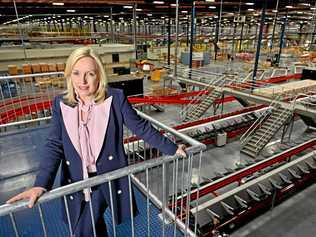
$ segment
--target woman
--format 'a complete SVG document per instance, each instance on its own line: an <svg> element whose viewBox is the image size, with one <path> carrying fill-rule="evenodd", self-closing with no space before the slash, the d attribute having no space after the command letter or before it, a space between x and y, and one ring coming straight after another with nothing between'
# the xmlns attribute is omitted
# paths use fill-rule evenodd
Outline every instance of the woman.
<svg viewBox="0 0 316 237"><path fill-rule="evenodd" d="M75 49L66 62L65 75L67 82L67 90L64 95L57 96L54 100L52 108L53 112L50 132L42 154L42 161L35 182L34 187L10 199L7 203L12 203L18 200L29 199L29 207L31 208L39 197L47 190L51 190L58 168L61 162L61 185L65 185L121 168L128 165L123 143L123 124L127 126L130 130L150 144L166 154L171 155L177 154L181 156L186 156L183 145L177 146L152 127L149 122L139 117L129 103L121 90L108 87L106 77L102 63L98 55L89 47ZM92 199L93 210L97 236L107 236L105 224L103 218L103 214L110 200L108 184L104 184L67 196L70 218L74 236L93 236L88 200ZM114 181L112 186L113 200L113 208L117 224L130 217L128 182L126 177Z"/></svg>

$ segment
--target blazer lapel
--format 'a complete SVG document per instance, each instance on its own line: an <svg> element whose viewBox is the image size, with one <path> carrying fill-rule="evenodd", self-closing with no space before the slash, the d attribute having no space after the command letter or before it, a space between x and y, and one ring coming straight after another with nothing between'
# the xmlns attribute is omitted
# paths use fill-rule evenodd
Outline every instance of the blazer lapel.
<svg viewBox="0 0 316 237"><path fill-rule="evenodd" d="M78 115L79 117L78 110L78 106L72 107L65 104L61 101L60 102L60 106L62 114L62 117L69 137L75 149L80 156L81 153L79 139L78 126L79 128L79 120Z"/></svg>
<svg viewBox="0 0 316 237"><path fill-rule="evenodd" d="M95 109L92 123L92 127L93 135L91 143L94 147L94 154L97 160L100 154L105 138L106 132L107 130L110 117L110 110L112 102L112 96L107 98L104 102L98 105L96 105L94 109Z"/></svg>

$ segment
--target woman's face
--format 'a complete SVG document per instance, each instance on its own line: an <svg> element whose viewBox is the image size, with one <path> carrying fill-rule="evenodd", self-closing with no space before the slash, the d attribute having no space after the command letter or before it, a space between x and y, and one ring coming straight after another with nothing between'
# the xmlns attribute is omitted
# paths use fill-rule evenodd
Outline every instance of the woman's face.
<svg viewBox="0 0 316 237"><path fill-rule="evenodd" d="M98 87L99 81L97 74L97 67L95 62L93 58L89 57L83 57L75 63L72 69L71 75L70 77L74 88L77 93L82 100L89 100L93 98L96 91Z"/></svg>

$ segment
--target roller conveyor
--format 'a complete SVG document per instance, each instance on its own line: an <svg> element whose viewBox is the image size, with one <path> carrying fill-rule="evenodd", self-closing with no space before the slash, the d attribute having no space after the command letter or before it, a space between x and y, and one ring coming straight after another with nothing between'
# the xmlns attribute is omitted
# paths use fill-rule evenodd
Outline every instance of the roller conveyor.
<svg viewBox="0 0 316 237"><path fill-rule="evenodd" d="M302 152L312 147L316 144L316 138L292 148L267 159L257 162L250 160L248 164L243 164L236 168L234 172L227 175L226 176L222 173L215 173L216 176L211 178L212 182L205 182L200 185L199 194L199 198L209 194L235 182L238 182L248 180L252 180L256 178L255 174L257 175L262 173L266 173L274 169L287 164L286 160L291 157ZM293 178L297 179L301 179L303 173L296 167L292 167L287 170L287 174L283 172L281 174L286 174L289 180L293 182ZM314 157L301 164L309 170L313 168L307 168L312 166L316 166L316 160ZM268 180L260 184L265 186L269 193L273 191L272 184ZM197 195L197 191L194 187L191 192L191 196L190 199L192 203L196 199ZM285 183L278 175L277 179L277 184ZM242 198L247 201L249 195L243 195ZM183 202L186 203L186 196L183 197ZM180 207L180 198L177 202Z"/></svg>
<svg viewBox="0 0 316 237"><path fill-rule="evenodd" d="M198 216L198 223L200 236L211 236L212 230L229 232L233 226L239 226L247 220L247 216L252 216L261 211L274 205L274 202L278 203L286 197L287 193L291 193L293 189L295 190L307 182L302 182L308 180L312 182L315 180L316 172L315 168L316 164L316 152L311 152L279 167L261 176L246 183L210 200L199 205L198 212L196 207L190 210L193 217ZM206 215L209 215L209 221L207 222ZM199 222L202 216L204 217L202 222Z"/></svg>

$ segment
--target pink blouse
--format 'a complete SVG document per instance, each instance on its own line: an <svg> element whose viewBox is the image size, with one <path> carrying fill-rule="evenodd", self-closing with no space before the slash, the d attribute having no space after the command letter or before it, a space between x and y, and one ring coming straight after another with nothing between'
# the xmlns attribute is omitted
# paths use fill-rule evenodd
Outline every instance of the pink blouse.
<svg viewBox="0 0 316 237"><path fill-rule="evenodd" d="M93 103L85 105L79 100L78 106L72 108L64 104L61 105L62 114L64 120L72 119L72 122L68 121L65 123L66 125L67 132L80 157L82 161L83 175L83 179L88 179L88 173L97 171L96 164L99 155L104 141L110 114L110 109L112 101L112 97L108 97L103 103L97 104ZM84 192L86 201L90 201L90 190L85 188ZM84 120L81 115L81 111L87 112ZM77 126L73 123L77 122Z"/></svg>

